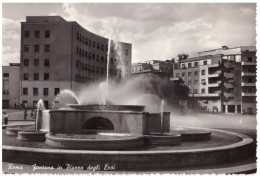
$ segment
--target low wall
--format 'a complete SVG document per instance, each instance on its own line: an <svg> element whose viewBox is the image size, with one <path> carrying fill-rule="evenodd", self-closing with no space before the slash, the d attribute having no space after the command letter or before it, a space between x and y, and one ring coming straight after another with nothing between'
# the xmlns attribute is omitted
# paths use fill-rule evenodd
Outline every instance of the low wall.
<svg viewBox="0 0 260 176"><path fill-rule="evenodd" d="M65 166L68 164L75 166L82 166L86 169L89 165L93 166L100 165L101 169L107 164L110 166L115 166L115 171L127 171L129 170L134 171L141 170L139 171L154 170L175 170L181 167L186 167L206 165L212 165L220 163L224 163L246 158L251 156L251 145L253 141L251 138L238 134L242 141L237 143L221 147L210 148L190 150L182 150L176 151L174 150L160 151L94 151L50 149L34 149L21 147L3 146L3 161L6 162L19 163L33 165L33 164L58 167L56 166ZM226 133L232 136L233 133Z"/></svg>
<svg viewBox="0 0 260 176"><path fill-rule="evenodd" d="M114 132L119 133L143 134L145 134L145 120L149 113L145 112L131 112L125 111L127 112L99 111L92 111L72 110L53 110L49 112L50 114L50 133L83 133L84 131L83 125L90 119L94 118L95 117L102 117L109 120L113 123L114 127Z"/></svg>

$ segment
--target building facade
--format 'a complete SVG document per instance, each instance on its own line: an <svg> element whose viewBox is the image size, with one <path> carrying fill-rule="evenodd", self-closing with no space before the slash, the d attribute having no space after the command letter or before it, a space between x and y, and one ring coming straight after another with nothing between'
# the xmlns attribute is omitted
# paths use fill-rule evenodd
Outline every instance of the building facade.
<svg viewBox="0 0 260 176"><path fill-rule="evenodd" d="M149 60L142 63L133 63L131 68L131 72L132 76L136 75L147 74L147 76L154 77L152 76L161 77L171 77L173 73L173 65L175 64L170 61L151 60Z"/></svg>
<svg viewBox="0 0 260 176"><path fill-rule="evenodd" d="M2 73L3 71L2 80L2 108L18 108L20 104L19 97L20 99L20 84L19 86L20 78L20 64L14 63L10 63L9 66L2 66Z"/></svg>
<svg viewBox="0 0 260 176"><path fill-rule="evenodd" d="M177 69L174 69L173 78L181 78L189 88L189 96L193 99L197 101L204 110L214 112L254 114L256 113L256 47L242 47L232 48L224 47L219 49L197 53L197 56L191 57L180 61Z"/></svg>
<svg viewBox="0 0 260 176"><path fill-rule="evenodd" d="M107 60L109 57L109 77L113 79L120 76L122 72L117 66L117 62L121 61L121 65L124 65L125 73L130 75L132 52L132 45L128 43L118 42L111 41L110 54L107 58L108 48L108 39L90 32L85 29L76 22L74 21L67 21L59 16L30 16L26 18L26 22L21 22L21 60L20 85L21 89L20 98L21 103L28 107L36 107L37 101L41 98L44 102L46 108L51 108L54 98L61 90L66 89L72 90L76 93L80 91L86 86L90 84L102 82L106 79L107 67ZM120 48L120 52L118 52L117 48Z"/></svg>

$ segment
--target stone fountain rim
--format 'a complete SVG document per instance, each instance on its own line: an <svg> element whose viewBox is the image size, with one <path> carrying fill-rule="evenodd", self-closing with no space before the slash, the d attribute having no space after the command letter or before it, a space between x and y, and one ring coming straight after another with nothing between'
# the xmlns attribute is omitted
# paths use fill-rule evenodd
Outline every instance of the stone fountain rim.
<svg viewBox="0 0 260 176"><path fill-rule="evenodd" d="M176 150L152 151L116 151L117 154L126 155L132 155L136 154L140 155L169 154L193 153L210 152L215 151L228 150L238 148L247 145L251 144L254 140L252 138L246 135L234 132L230 132L222 130L203 128L197 128L185 127L184 128L199 129L210 130L211 131L223 133L235 136L241 138L241 141L229 145L216 147L197 149ZM67 149L53 149L33 148L23 147L2 145L2 149L5 150L21 151L28 152L45 153L49 153L70 154L88 154L107 155L111 155L115 154L115 151L95 150L87 150L87 151Z"/></svg>

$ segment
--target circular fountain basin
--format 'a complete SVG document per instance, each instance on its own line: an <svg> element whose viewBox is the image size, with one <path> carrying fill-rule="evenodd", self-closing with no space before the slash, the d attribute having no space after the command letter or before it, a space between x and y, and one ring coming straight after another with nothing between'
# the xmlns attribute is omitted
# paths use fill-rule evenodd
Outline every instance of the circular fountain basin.
<svg viewBox="0 0 260 176"><path fill-rule="evenodd" d="M157 133L152 133L148 135L146 135L146 140L148 144L157 145L180 145L181 143L181 134L176 132L173 132L169 133L165 133L161 134Z"/></svg>
<svg viewBox="0 0 260 176"><path fill-rule="evenodd" d="M18 126L8 127L6 129L6 134L13 136L17 136L19 131L27 130L31 130L35 129L35 126L31 125L16 125Z"/></svg>
<svg viewBox="0 0 260 176"><path fill-rule="evenodd" d="M86 134L60 134L62 133L52 134L48 133L47 135L46 133L46 144L56 147L66 149L74 149L95 150L122 150L126 149L137 148L145 145L145 143L144 136L138 135L127 134L117 133L108 133Z"/></svg>
<svg viewBox="0 0 260 176"><path fill-rule="evenodd" d="M195 129L196 130L192 129L188 129L190 130L181 130L179 131L181 135L181 140L184 141L199 141L210 140L211 138L211 131L207 130Z"/></svg>
<svg viewBox="0 0 260 176"><path fill-rule="evenodd" d="M32 130L28 130L26 131L19 131L18 133L18 137L16 137L20 140L27 141L44 142L46 140L45 136L47 132L38 131Z"/></svg>
<svg viewBox="0 0 260 176"><path fill-rule="evenodd" d="M70 109L79 110L97 110L114 111L136 111L140 112L144 111L145 106L131 105L86 105L72 104L68 104L68 106Z"/></svg>

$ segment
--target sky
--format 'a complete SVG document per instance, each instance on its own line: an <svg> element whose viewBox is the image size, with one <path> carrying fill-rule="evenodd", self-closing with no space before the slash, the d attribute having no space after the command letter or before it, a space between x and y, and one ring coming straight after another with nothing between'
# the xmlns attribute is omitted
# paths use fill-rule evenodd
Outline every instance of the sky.
<svg viewBox="0 0 260 176"><path fill-rule="evenodd" d="M132 43L132 62L141 62L154 59L161 60L165 60L173 58L177 58L177 55L183 53L191 53L219 48L224 45L229 47L246 46L256 46L256 3L213 3L209 4L203 3L187 3L183 4L179 3L140 3L136 4L132 3L54 3L2 3L2 65L20 61L20 42L21 22L25 22L26 16L39 16L58 15L69 21L76 21L87 30L106 37L113 36L113 39L129 43Z"/></svg>

